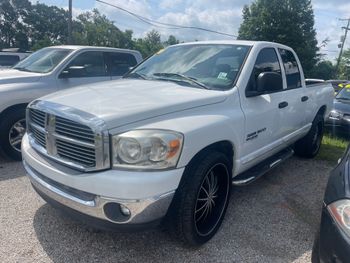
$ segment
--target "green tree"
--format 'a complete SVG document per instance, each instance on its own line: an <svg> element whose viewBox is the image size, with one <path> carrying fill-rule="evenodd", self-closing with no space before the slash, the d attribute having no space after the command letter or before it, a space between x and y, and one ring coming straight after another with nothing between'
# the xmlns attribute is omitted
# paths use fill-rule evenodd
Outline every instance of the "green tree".
<svg viewBox="0 0 350 263"><path fill-rule="evenodd" d="M68 12L62 8L59 8L55 6L48 6L44 4L37 3L37 4L31 6L31 8L23 22L27 24L28 30L27 34L31 40L31 44L37 48L44 46L51 45L65 44L67 40L68 28L67 30Z"/></svg>
<svg viewBox="0 0 350 263"><path fill-rule="evenodd" d="M177 44L179 44L179 40L178 39L177 40L175 36L171 35L168 37L168 40L164 42L164 43L165 46L169 46Z"/></svg>
<svg viewBox="0 0 350 263"><path fill-rule="evenodd" d="M114 25L113 21L109 20L106 16L101 14L96 8L91 12L86 12L78 16L73 27L73 40L75 44L80 44L96 46L118 47L121 48L133 48L134 45L132 39L132 31L130 30L123 32L117 27Z"/></svg>
<svg viewBox="0 0 350 263"><path fill-rule="evenodd" d="M325 60L323 60L316 64L310 73L305 77L310 78L314 78L327 80L332 79L334 79L336 74L335 69L335 65L333 65L331 61Z"/></svg>
<svg viewBox="0 0 350 263"><path fill-rule="evenodd" d="M339 79L343 79L350 80L350 49L348 49L343 52L341 61L339 65L339 70L338 77Z"/></svg>
<svg viewBox="0 0 350 263"><path fill-rule="evenodd" d="M161 37L159 32L155 30L152 30L146 34L146 37L142 39L140 38L136 40L136 46L135 44L136 49L138 49L144 57L147 57L164 48L164 47L161 41Z"/></svg>
<svg viewBox="0 0 350 263"><path fill-rule="evenodd" d="M252 40L271 41L281 43L290 46L295 50L299 57L307 76L318 61L318 50L316 36L316 32L314 26L314 15L312 7L311 0L256 0L251 5L243 7L243 21L240 26L238 39Z"/></svg>
<svg viewBox="0 0 350 263"><path fill-rule="evenodd" d="M23 22L27 15L29 10L31 9L31 3L27 0L2 0L0 3L0 45L2 48L7 47L18 47L22 49L29 49L29 40L27 34L27 26Z"/></svg>

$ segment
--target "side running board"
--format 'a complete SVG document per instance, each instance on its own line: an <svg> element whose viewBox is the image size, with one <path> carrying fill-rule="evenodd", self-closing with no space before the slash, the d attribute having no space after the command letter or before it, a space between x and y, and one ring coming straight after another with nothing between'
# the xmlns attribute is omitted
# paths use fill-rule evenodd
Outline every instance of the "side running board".
<svg viewBox="0 0 350 263"><path fill-rule="evenodd" d="M266 173L293 155L294 153L293 149L289 148L287 148L283 150L263 161L255 166L244 172L238 175L233 178L232 184L236 186L241 186L249 184L253 182L258 179Z"/></svg>

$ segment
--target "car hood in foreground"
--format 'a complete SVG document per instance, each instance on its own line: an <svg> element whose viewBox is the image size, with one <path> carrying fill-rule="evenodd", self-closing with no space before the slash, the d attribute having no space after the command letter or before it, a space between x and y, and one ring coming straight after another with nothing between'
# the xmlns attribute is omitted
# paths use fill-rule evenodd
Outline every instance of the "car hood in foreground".
<svg viewBox="0 0 350 263"><path fill-rule="evenodd" d="M30 72L22 71L14 69L3 69L5 70L0 70L0 84L22 83L34 82L38 80L41 76L41 74L39 73Z"/></svg>
<svg viewBox="0 0 350 263"><path fill-rule="evenodd" d="M180 85L169 81L158 81L127 79L122 80L108 81L90 85L86 85L49 95L41 99L42 100L74 108L94 115L104 120L109 129L119 127L131 123L187 109L221 102L227 97L226 92L202 89Z"/></svg>

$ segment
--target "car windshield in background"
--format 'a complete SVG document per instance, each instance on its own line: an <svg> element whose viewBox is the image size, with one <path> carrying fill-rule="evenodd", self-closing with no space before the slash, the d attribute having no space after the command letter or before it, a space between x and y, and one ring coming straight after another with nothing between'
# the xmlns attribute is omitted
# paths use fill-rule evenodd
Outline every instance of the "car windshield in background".
<svg viewBox="0 0 350 263"><path fill-rule="evenodd" d="M336 97L336 99L350 100L350 88L344 88L340 90Z"/></svg>
<svg viewBox="0 0 350 263"><path fill-rule="evenodd" d="M170 47L160 51L147 60L129 73L125 78L137 78L157 80L172 81L185 84L191 86L201 88L221 90L226 90L231 88L236 79L251 46L240 45L212 44L194 44L192 45L182 45Z"/></svg>
<svg viewBox="0 0 350 263"><path fill-rule="evenodd" d="M45 73L49 72L55 68L72 50L68 49L46 48L38 51L34 53L25 59L14 66L13 68L24 71L41 73Z"/></svg>

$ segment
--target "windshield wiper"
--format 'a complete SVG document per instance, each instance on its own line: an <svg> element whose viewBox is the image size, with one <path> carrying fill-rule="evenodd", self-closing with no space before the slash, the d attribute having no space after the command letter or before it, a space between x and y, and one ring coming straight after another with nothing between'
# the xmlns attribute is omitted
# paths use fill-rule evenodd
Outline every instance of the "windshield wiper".
<svg viewBox="0 0 350 263"><path fill-rule="evenodd" d="M30 72L34 72L26 68L22 67L13 67L13 69L16 69L21 71Z"/></svg>
<svg viewBox="0 0 350 263"><path fill-rule="evenodd" d="M198 81L196 78L187 76L182 74L176 73L172 73L160 72L158 73L153 73L154 76L165 77L165 78L172 77L178 77L189 82L196 84L196 85L201 87L205 89L211 89L204 84Z"/></svg>
<svg viewBox="0 0 350 263"><path fill-rule="evenodd" d="M149 79L144 74L136 72L132 72L132 73L127 74L129 75L124 76L124 78L133 77L137 77L143 79Z"/></svg>

